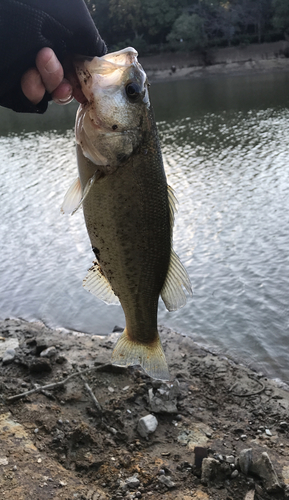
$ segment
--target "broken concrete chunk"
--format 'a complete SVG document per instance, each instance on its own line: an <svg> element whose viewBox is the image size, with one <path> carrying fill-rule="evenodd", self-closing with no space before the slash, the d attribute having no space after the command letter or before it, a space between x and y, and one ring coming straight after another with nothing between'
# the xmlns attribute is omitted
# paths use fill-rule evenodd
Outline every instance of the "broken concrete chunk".
<svg viewBox="0 0 289 500"><path fill-rule="evenodd" d="M5 351L2 361L3 365L7 365L13 362L15 358L16 354L16 353L14 349L10 348Z"/></svg>
<svg viewBox="0 0 289 500"><path fill-rule="evenodd" d="M202 463L204 458L207 458L208 452L207 448L198 446L197 445L194 449L195 459L195 465L197 468L201 468L202 467Z"/></svg>
<svg viewBox="0 0 289 500"><path fill-rule="evenodd" d="M179 381L176 379L173 384L169 383L163 383L154 391L153 389L149 389L149 400L150 406L152 411L156 413L179 413L176 405L177 401L177 397L180 391L179 386Z"/></svg>
<svg viewBox="0 0 289 500"><path fill-rule="evenodd" d="M49 358L55 355L56 353L57 352L55 347L53 346L49 347L48 348L43 350L40 354L41 357L47 357Z"/></svg>
<svg viewBox="0 0 289 500"><path fill-rule="evenodd" d="M160 482L166 486L166 487L170 489L175 487L176 483L175 483L172 481L170 476L161 475L158 479L159 481Z"/></svg>
<svg viewBox="0 0 289 500"><path fill-rule="evenodd" d="M248 491L246 495L244 500L254 500L255 496L255 490L251 490L249 491Z"/></svg>
<svg viewBox="0 0 289 500"><path fill-rule="evenodd" d="M130 477L125 480L125 483L130 490L132 490L136 489L140 485L140 481L137 476L139 476L136 474Z"/></svg>
<svg viewBox="0 0 289 500"><path fill-rule="evenodd" d="M140 418L137 429L139 433L141 436L146 438L151 433L155 432L156 429L158 425L158 422L155 416L151 414L147 415L147 416Z"/></svg>
<svg viewBox="0 0 289 500"><path fill-rule="evenodd" d="M244 449L240 452L239 459L239 465L242 472L247 476L252 463L252 450L251 448L249 449Z"/></svg>
<svg viewBox="0 0 289 500"><path fill-rule="evenodd" d="M48 348L48 341L47 343L46 339L40 338L37 339L37 344L35 348L35 353L38 357L41 353L41 352Z"/></svg>
<svg viewBox="0 0 289 500"><path fill-rule="evenodd" d="M272 463L267 452L263 452L260 459L252 464L250 468L250 472L257 475L264 480L265 487L268 493L272 493L277 491L281 489L280 482L279 484L278 478Z"/></svg>
<svg viewBox="0 0 289 500"><path fill-rule="evenodd" d="M202 484L207 485L211 482L215 480L220 474L221 467L221 463L217 460L209 457L210 458L204 458L202 464L202 471L201 480Z"/></svg>

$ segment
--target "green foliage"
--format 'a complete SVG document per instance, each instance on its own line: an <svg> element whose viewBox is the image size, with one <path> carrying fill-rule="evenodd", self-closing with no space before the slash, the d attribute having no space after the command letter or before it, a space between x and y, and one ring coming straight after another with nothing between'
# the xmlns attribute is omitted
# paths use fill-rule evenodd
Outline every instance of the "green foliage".
<svg viewBox="0 0 289 500"><path fill-rule="evenodd" d="M142 0L109 0L109 16L114 30L117 31L125 32L129 30L133 31L135 37L137 37L142 28L143 22L143 5Z"/></svg>
<svg viewBox="0 0 289 500"><path fill-rule="evenodd" d="M273 0L273 7L274 11L273 22L273 26L278 30L282 31L288 38L289 34L289 1L287 0Z"/></svg>
<svg viewBox="0 0 289 500"><path fill-rule="evenodd" d="M167 37L168 42L170 42L172 48L182 50L188 50L201 49L207 45L207 37L204 31L204 23L202 18L197 14L193 14L183 13L174 22L172 30Z"/></svg>
<svg viewBox="0 0 289 500"><path fill-rule="evenodd" d="M164 41L164 37L170 30L175 20L181 12L181 6L179 1L173 0L143 0L143 3L145 11L145 15L144 26L146 27L148 35L153 37L158 36Z"/></svg>
<svg viewBox="0 0 289 500"><path fill-rule="evenodd" d="M222 46L251 43L289 38L289 0L85 0L96 25L110 50L130 45L134 46L141 55L158 50L202 50L206 47L215 45Z"/></svg>

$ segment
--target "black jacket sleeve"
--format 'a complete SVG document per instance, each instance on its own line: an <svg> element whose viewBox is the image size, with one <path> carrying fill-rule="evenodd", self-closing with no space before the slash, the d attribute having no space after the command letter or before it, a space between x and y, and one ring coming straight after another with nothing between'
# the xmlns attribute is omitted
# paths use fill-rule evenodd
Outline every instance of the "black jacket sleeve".
<svg viewBox="0 0 289 500"><path fill-rule="evenodd" d="M21 77L26 70L35 66L35 58L39 50L44 47L49 47L53 49L61 63L68 57L73 58L74 54L93 56L102 56L106 51L106 47L97 30L83 0L0 0L0 105L22 112L35 112L42 113L46 110L50 97L47 92L41 102L36 107L23 95L21 88Z"/></svg>

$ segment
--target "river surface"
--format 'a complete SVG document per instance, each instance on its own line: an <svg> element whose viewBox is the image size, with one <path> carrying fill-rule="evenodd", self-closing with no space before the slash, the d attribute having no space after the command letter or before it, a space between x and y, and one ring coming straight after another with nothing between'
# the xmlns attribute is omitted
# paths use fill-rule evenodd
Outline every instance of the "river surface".
<svg viewBox="0 0 289 500"><path fill-rule="evenodd" d="M169 314L160 302L158 322L190 336L198 342L245 362L274 377L289 382L289 229L289 73L276 73L271 75L228 76L206 79L152 84L152 95L169 185L174 188L179 204L174 233L174 247L188 269L194 292L183 309ZM51 326L103 334L111 332L115 325L124 326L124 317L120 307L106 305L82 289L82 281L93 259L81 209L73 216L60 215L60 207L65 193L77 175L73 128L76 104L63 107L51 106L44 116L27 116L0 109L0 250L0 317L21 317L28 320L41 320Z"/></svg>

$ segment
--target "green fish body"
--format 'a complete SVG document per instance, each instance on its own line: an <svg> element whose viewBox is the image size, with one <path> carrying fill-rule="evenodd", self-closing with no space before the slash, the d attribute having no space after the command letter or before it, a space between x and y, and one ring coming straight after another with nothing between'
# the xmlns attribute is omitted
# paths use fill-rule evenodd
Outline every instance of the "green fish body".
<svg viewBox="0 0 289 500"><path fill-rule="evenodd" d="M120 303L124 311L126 322L125 330L118 341L112 355L112 363L122 366L139 365L153 378L168 380L169 376L167 365L157 330L157 313L159 296L161 295L168 309L175 310L186 302L183 286L191 293L190 282L186 272L172 248L172 231L176 199L167 184L153 111L150 103L146 75L137 60L137 52L129 48L76 66L77 73L84 93L89 102L80 106L76 122L77 151L79 178L73 185L64 202L63 211L71 211L82 203L86 226L96 258L95 262L84 281L84 287L107 303Z"/></svg>

